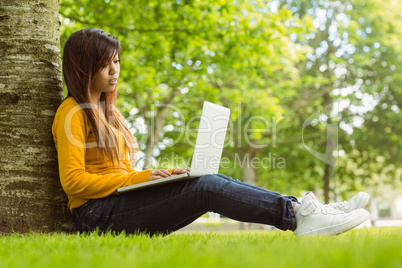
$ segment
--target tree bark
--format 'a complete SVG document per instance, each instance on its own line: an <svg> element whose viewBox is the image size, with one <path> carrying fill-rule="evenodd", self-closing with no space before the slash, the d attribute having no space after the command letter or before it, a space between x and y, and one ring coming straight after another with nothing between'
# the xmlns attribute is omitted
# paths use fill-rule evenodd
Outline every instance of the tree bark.
<svg viewBox="0 0 402 268"><path fill-rule="evenodd" d="M331 166L329 164L325 164L324 175L323 179L324 183L324 192L325 202L327 205L330 201L329 195L330 191L330 176Z"/></svg>
<svg viewBox="0 0 402 268"><path fill-rule="evenodd" d="M0 232L25 232L29 230L53 231L58 230L72 230L73 225L71 215L67 207L67 200L59 182L57 154L52 137L51 128L55 113L63 99L62 88L60 50L58 0L38 1L28 1L0 0L0 57L2 61L0 71Z"/></svg>
<svg viewBox="0 0 402 268"><path fill-rule="evenodd" d="M148 169L152 167L153 150L157 145L160 140L160 135L166 123L167 117L170 110L169 105L172 104L168 103L164 106L158 107L158 109L155 116L151 120L153 121L147 125L148 129L148 138L146 142L146 149L144 150L145 156L144 161L143 170Z"/></svg>
<svg viewBox="0 0 402 268"><path fill-rule="evenodd" d="M254 156L251 154L247 154L246 152L245 157L243 154L242 164L241 162L242 168L241 166L242 172L242 180L249 184L253 185L257 185L257 181L256 166L255 168L252 164L252 160Z"/></svg>

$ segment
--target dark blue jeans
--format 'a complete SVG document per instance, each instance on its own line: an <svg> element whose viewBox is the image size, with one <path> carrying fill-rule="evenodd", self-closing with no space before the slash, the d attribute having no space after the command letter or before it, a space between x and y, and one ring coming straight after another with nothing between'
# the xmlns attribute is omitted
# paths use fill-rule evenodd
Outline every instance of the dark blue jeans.
<svg viewBox="0 0 402 268"><path fill-rule="evenodd" d="M81 232L98 231L102 232L110 230L118 233L122 231L129 233L168 234L189 224L207 212L215 212L235 220L249 222L273 225L282 230L296 230L296 220L292 202L297 202L297 198L290 196L284 196L231 178L220 174L205 175L198 178L171 183L124 193L114 194L104 198L91 200L79 207L72 210L77 229Z"/></svg>

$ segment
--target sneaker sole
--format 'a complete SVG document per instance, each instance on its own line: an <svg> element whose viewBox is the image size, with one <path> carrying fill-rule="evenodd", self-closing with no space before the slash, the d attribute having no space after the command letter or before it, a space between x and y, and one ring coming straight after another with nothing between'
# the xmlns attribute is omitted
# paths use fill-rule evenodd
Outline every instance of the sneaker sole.
<svg viewBox="0 0 402 268"><path fill-rule="evenodd" d="M335 235L340 234L354 228L362 223L367 220L370 216L370 215L366 210L362 209L362 213L356 217L347 222L332 226L319 229L309 232L302 234L297 235L300 236L307 236L326 235Z"/></svg>

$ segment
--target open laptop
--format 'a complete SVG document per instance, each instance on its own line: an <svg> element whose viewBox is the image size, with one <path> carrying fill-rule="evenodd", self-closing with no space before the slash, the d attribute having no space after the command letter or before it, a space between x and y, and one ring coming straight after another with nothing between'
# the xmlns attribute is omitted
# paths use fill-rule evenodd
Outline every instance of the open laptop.
<svg viewBox="0 0 402 268"><path fill-rule="evenodd" d="M196 178L208 174L214 174L218 173L223 148L229 120L230 109L205 101L203 107L195 146L191 164L190 172L171 176L151 181L118 188L118 193L135 190L180 180Z"/></svg>

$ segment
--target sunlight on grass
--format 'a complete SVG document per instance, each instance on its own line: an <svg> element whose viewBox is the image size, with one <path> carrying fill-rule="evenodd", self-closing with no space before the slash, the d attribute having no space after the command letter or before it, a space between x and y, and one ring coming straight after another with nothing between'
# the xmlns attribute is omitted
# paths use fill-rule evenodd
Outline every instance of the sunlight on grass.
<svg viewBox="0 0 402 268"><path fill-rule="evenodd" d="M268 231L250 231L227 233L175 233L168 236L159 236L151 237L144 235L118 235L106 234L99 236L95 234L80 235L76 234L49 234L31 233L23 235L17 234L11 234L0 237L0 267L117 267L122 266L151 267L159 266L170 267L280 267L288 266L309 267L402 267L402 258L400 252L400 247L402 240L402 228L373 228L356 230L334 237L296 237L292 232Z"/></svg>

